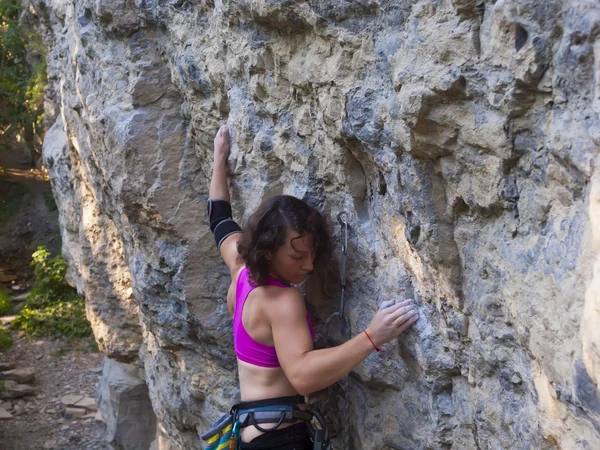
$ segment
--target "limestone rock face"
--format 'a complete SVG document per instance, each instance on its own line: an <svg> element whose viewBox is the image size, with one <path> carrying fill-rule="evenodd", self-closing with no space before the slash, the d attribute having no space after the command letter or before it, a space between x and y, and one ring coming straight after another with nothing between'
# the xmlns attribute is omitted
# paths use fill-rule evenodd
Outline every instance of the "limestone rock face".
<svg viewBox="0 0 600 450"><path fill-rule="evenodd" d="M340 385L313 397L326 411L332 428L349 432L348 442L336 437L336 448L377 449L600 449L600 180L597 169L600 140L600 8L596 0L443 0L296 1L284 0L126 1L106 0L73 2L32 0L27 13L38 17L48 46L48 114L55 122L45 138L44 153L60 211L63 248L75 286L86 295L89 316L101 348L109 357L142 365L158 425L153 445L163 448L199 448L198 434L239 398L230 324L225 301L229 278L209 232L205 208L211 171L213 137L220 124L228 123L233 137L230 185L235 216L242 224L264 198L285 192L317 205L330 221L335 239L341 238L336 213L347 210L350 224L347 303L353 336L366 327L381 301L416 297L421 315L413 330L387 346L385 356L373 354L349 376L346 414ZM325 336L323 323L339 304L339 276L319 270L305 287L319 347L340 344L340 336Z"/></svg>
<svg viewBox="0 0 600 450"><path fill-rule="evenodd" d="M43 157L50 174L55 197L59 203L61 232L63 247L63 253L70 269L68 274L80 294L86 294L86 314L91 323L95 338L101 351L111 357L124 361L136 360L142 339L138 316L138 306L133 295L130 274L124 256L124 250L114 222L102 212L99 203L85 181L83 168L77 159L71 159L71 150L61 115L47 133L43 149Z"/></svg>

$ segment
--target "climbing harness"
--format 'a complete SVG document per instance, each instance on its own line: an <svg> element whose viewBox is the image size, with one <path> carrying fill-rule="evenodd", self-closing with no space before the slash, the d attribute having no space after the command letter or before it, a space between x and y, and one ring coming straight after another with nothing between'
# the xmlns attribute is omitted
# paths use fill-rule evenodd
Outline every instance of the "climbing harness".
<svg viewBox="0 0 600 450"><path fill-rule="evenodd" d="M337 218L342 228L343 236L342 235L341 246L342 255L341 262L341 293L340 310L334 313L326 320L325 327L325 337L328 342L330 337L331 323L337 318L339 321L339 329L345 341L349 340L352 333L351 324L345 310L346 271L346 264L348 241L348 224L346 211L342 211L337 214ZM349 410L350 404L348 396L349 386L349 377L347 374L340 382L343 394L341 416L342 416L341 425L330 437L336 437L342 430L343 446L344 450L349 450L350 440L350 429Z"/></svg>
<svg viewBox="0 0 600 450"><path fill-rule="evenodd" d="M212 428L200 436L207 444L203 450L239 450L241 430L246 427L252 425L261 431L266 433L274 431L283 423L294 423L299 420L307 422L310 437L313 442L313 450L332 450L324 419L319 412L313 409L301 410L296 405L306 403L303 396L291 396L248 402L242 402L233 406L229 414L224 415L216 421ZM259 424L276 423L273 427L264 428ZM313 418L318 423L319 428L313 427Z"/></svg>
<svg viewBox="0 0 600 450"><path fill-rule="evenodd" d="M203 450L221 450L227 448L228 450L230 443L232 434L233 422L233 416L230 414L225 414L218 419L208 431L201 435L201 439L207 443Z"/></svg>

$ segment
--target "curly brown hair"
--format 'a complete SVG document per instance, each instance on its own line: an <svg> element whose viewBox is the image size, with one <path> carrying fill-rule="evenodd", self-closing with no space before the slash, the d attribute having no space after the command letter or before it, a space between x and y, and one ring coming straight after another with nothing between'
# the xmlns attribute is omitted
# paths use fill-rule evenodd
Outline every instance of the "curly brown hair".
<svg viewBox="0 0 600 450"><path fill-rule="evenodd" d="M267 282L270 272L270 265L266 257L266 253L274 253L284 245L288 229L296 232L303 236L311 236L313 241L313 249L315 256L314 265L319 266L328 261L332 255L332 243L326 220L319 211L302 200L288 195L280 195L265 200L251 216L243 229L241 239L237 242L238 251L249 270L250 277L256 285L263 285Z"/></svg>

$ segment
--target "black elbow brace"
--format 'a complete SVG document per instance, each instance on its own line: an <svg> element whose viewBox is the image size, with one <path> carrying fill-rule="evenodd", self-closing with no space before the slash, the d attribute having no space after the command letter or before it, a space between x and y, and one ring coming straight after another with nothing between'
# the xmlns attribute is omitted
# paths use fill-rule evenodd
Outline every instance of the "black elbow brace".
<svg viewBox="0 0 600 450"><path fill-rule="evenodd" d="M222 200L214 200L208 199L207 213L210 223L210 230L214 235L217 247L219 250L223 241L230 235L241 231L241 227L232 219L232 209L229 202Z"/></svg>

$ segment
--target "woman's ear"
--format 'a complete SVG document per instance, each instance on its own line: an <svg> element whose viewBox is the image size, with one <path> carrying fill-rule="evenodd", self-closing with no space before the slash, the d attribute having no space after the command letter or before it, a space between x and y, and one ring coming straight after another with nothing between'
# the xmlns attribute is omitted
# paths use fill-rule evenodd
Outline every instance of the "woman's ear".
<svg viewBox="0 0 600 450"><path fill-rule="evenodd" d="M265 259L266 257L267 261L271 262L272 256L271 252L266 252L265 255Z"/></svg>

